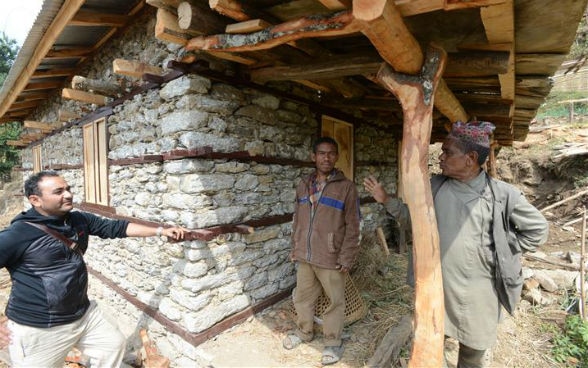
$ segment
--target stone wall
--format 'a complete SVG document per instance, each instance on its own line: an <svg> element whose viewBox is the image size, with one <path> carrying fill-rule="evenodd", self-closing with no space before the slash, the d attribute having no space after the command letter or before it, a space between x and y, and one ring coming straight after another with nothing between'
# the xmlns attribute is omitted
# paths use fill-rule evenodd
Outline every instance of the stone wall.
<svg viewBox="0 0 588 368"><path fill-rule="evenodd" d="M290 214L294 205L295 187L300 177L310 171L309 165L299 165L300 161L308 162L311 143L319 129L319 116L311 107L252 89L240 88L192 74L182 76L162 86L142 93L116 107L107 119L109 136L109 159L116 163L109 166L109 205L119 215L160 223L182 225L190 230ZM288 261L290 222L256 228L252 234L227 233L208 241L195 240L168 244L157 238L108 240L93 239L86 257L88 265L141 302L155 309L168 320L193 334L201 332L230 316L292 287L295 281L293 265ZM91 78L112 79L111 63L114 58L135 59L159 66L178 56L179 48L154 40L153 18L149 13L123 35L106 46L84 69ZM393 190L396 176L396 141L392 134L366 124L355 129L356 177L359 192L366 196L361 183L365 176L375 174ZM49 168L62 167L61 173L72 186L77 204L83 203L83 145L81 127L73 126L41 141L43 165ZM155 338L163 354L171 359L174 366L195 365L189 344L134 308L123 298L105 287L98 290L93 286L94 296L100 298L117 313L133 321L134 333L142 325L157 333ZM291 164L261 163L250 160L199 158L172 159L144 164L122 164L120 160L210 146L215 153L230 153L246 151L250 154L289 160ZM83 113L92 107L55 97L35 115L39 121L54 121L60 107ZM370 204L362 207L366 231L371 231L383 221L384 213L380 205ZM22 157L25 178L33 167L31 149L24 149Z"/></svg>

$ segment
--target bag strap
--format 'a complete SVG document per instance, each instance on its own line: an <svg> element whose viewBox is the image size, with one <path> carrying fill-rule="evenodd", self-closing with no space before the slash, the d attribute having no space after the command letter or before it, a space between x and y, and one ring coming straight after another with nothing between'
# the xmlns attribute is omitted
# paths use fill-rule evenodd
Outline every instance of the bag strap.
<svg viewBox="0 0 588 368"><path fill-rule="evenodd" d="M42 224L25 221L25 223L26 223L39 229L64 243L73 251L78 251L78 244L72 240L68 238L62 234Z"/></svg>

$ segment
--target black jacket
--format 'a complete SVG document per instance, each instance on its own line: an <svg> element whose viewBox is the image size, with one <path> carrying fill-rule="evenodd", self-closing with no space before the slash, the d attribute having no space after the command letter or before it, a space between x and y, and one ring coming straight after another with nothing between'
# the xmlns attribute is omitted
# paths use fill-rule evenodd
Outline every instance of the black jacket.
<svg viewBox="0 0 588 368"><path fill-rule="evenodd" d="M15 217L8 228L0 232L0 267L6 267L11 275L12 287L6 310L7 317L20 324L45 328L72 322L82 317L89 306L87 294L88 276L86 266L82 256L88 246L89 235L95 235L104 238L121 238L126 236L127 221L104 219L89 213L75 211L71 212L64 218L43 216L33 208ZM25 222L41 223L78 243L80 252L71 250L64 242Z"/></svg>

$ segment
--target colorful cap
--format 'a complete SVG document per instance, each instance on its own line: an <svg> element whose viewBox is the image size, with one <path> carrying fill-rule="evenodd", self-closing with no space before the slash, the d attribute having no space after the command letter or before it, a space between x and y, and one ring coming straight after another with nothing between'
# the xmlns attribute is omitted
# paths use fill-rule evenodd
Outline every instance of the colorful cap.
<svg viewBox="0 0 588 368"><path fill-rule="evenodd" d="M489 122L479 121L473 121L465 123L458 121L453 124L449 135L463 141L469 141L485 147L490 147L490 137L495 129L495 125Z"/></svg>

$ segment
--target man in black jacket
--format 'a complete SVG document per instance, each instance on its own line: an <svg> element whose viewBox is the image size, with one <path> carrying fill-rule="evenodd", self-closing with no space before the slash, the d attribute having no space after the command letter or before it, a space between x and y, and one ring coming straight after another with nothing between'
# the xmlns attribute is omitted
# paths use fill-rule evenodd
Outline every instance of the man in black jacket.
<svg viewBox="0 0 588 368"><path fill-rule="evenodd" d="M177 227L157 228L121 220L105 219L86 212L73 211L73 197L70 187L64 179L54 171L42 171L30 177L25 183L25 194L33 208L14 217L8 228L0 232L0 266L8 269L12 282L12 289L6 309L7 326L11 333L9 349L13 366L26 366L61 367L69 351L75 346L88 356L93 367L120 367L125 348L125 336L103 316L95 303L90 301L87 295L88 275L83 256L87 248L90 234L105 238L165 236L169 239L180 240L184 238L185 229Z"/></svg>

